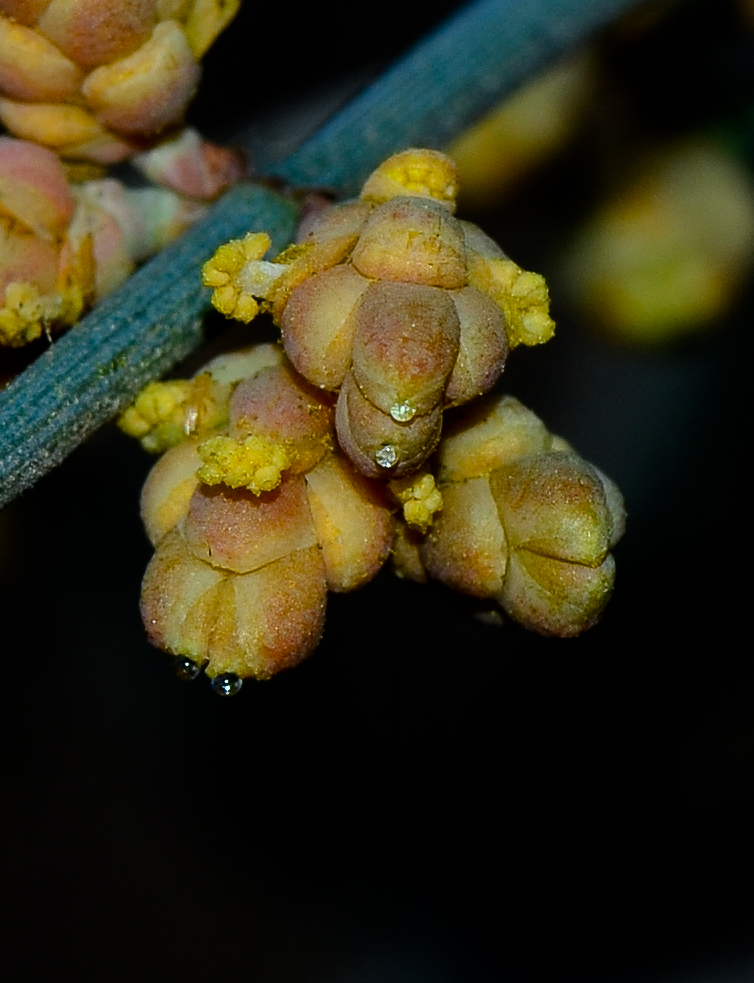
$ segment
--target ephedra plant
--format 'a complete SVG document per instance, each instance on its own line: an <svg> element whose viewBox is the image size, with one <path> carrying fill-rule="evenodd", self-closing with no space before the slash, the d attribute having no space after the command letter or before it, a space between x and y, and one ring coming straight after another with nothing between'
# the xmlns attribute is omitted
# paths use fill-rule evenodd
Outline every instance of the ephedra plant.
<svg viewBox="0 0 754 983"><path fill-rule="evenodd" d="M219 311L248 323L267 309L280 329L282 345L262 343L213 360L192 379L151 384L121 418L121 427L163 455L147 480L142 499L143 519L156 551L144 579L141 610L151 642L176 656L184 675L205 670L219 693L235 693L245 677L264 679L303 660L322 637L328 591L347 592L370 581L387 561L407 579L430 579L498 605L506 615L543 634L570 637L594 625L611 594L615 569L611 551L624 529L622 496L611 480L581 458L514 397L493 392L512 348L545 343L554 331L544 278L521 269L478 227L454 217L459 175L451 159L433 150L408 150L390 157L368 179L359 198L318 212L300 228L298 241L272 260L264 259L271 241L263 231L226 243L204 267L203 278Z"/></svg>
<svg viewBox="0 0 754 983"><path fill-rule="evenodd" d="M126 407L121 425L161 457L145 485L142 514L156 553L144 581L142 608L149 637L192 676L204 668L220 692L234 692L245 677L266 678L312 653L321 635L328 591L352 591L389 564L406 579L433 580L477 597L539 633L572 636L594 625L609 598L615 576L611 549L623 531L623 505L617 488L512 396L501 394L499 378L514 347L545 343L553 332L543 277L522 270L480 229L454 216L458 177L453 162L435 150L394 151L420 142L439 147L525 75L624 8L630 0L591 6L560 0L546 7L558 31L530 33L532 9L511 0L482 0L468 6L282 162L257 154L255 164L274 181L245 182L240 161L181 128L183 111L198 79L198 59L235 12L235 3L136 4L141 14L123 27L121 49L92 54L75 48L77 13L96 5L54 2L18 13L0 5L4 43L0 69L9 159L17 161L0 214L17 235L20 196L38 217L27 235L41 283L8 282L0 327L12 347L76 326L0 394L0 501L6 502L53 466L95 427ZM220 312L247 322L269 311L283 344L255 344L252 324L246 350L214 360L193 378L146 385L199 345L210 291ZM104 175L108 164L127 158L173 197L164 209L146 198L135 212L129 194ZM40 44L47 50L54 93L20 71L21 54ZM343 203L308 216L297 231L302 190L326 185ZM148 64L177 69L151 89L130 86ZM228 183L237 185L188 234L162 250ZM520 62L517 36L537 37ZM162 253L131 277L135 264L158 248Z"/></svg>

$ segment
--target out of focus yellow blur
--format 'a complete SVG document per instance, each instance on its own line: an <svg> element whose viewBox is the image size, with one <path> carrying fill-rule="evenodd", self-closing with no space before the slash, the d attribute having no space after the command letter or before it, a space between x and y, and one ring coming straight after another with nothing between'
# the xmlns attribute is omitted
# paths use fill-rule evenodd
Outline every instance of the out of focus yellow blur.
<svg viewBox="0 0 754 983"><path fill-rule="evenodd" d="M694 89L693 52L676 73L669 63L667 75L643 73L643 51L654 52L653 31L683 37L684 23L676 24L677 7L657 5L651 18L636 21L523 88L448 148L460 167L463 206L475 211L510 208L520 195L547 200L536 182L550 180L563 160L574 175L573 196L583 202L565 228L562 242L551 243L555 268L545 271L587 324L605 337L635 346L663 345L713 328L737 302L754 266L754 184L745 134L752 114L745 104L745 52L730 55L729 76L695 113L694 103L705 102ZM728 28L749 45L754 22L754 2L742 0L738 6L727 5ZM677 99L687 78L692 112ZM580 172L574 159L587 162Z"/></svg>

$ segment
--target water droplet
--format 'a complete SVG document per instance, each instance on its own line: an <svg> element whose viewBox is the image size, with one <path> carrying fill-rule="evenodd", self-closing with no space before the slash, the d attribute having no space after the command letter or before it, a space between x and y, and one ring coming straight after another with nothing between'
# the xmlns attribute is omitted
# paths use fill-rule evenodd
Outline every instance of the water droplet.
<svg viewBox="0 0 754 983"><path fill-rule="evenodd" d="M398 459L398 454L396 448L392 445L385 445L376 452L375 456L375 460L379 466L388 469L394 466Z"/></svg>
<svg viewBox="0 0 754 983"><path fill-rule="evenodd" d="M226 673L215 677L210 682L215 693L222 696L232 696L238 693L242 687L243 681L240 677L233 673Z"/></svg>
<svg viewBox="0 0 754 983"><path fill-rule="evenodd" d="M416 409L407 401L395 404L391 407L390 412L391 417L397 422L408 422L416 415Z"/></svg>
<svg viewBox="0 0 754 983"><path fill-rule="evenodd" d="M174 666L175 672L178 677L185 681L192 681L197 678L201 671L201 667L192 660L186 657L178 657L175 661Z"/></svg>

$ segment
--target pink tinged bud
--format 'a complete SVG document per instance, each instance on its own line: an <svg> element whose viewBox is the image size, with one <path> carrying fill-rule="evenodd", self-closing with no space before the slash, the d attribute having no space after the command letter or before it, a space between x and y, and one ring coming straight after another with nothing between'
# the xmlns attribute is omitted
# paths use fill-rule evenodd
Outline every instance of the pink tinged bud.
<svg viewBox="0 0 754 983"><path fill-rule="evenodd" d="M187 441L173 447L159 458L149 473L141 494L141 514L149 539L155 546L185 518L193 495L200 483L196 473L202 462L194 443Z"/></svg>
<svg viewBox="0 0 754 983"><path fill-rule="evenodd" d="M366 224L352 255L352 262L359 271L370 278L392 280L453 289L464 286L467 274L463 236L461 226L444 205L432 199L403 197L392 199L377 207Z"/></svg>
<svg viewBox="0 0 754 983"><path fill-rule="evenodd" d="M200 69L182 29L176 22L167 21L157 25L149 39L131 55L93 70L82 85L82 93L100 121L114 130L128 134L151 136L182 120L184 112L198 85Z"/></svg>
<svg viewBox="0 0 754 983"><path fill-rule="evenodd" d="M501 591L505 579L508 557L507 545L497 506L486 477L480 477L442 487L443 508L437 516L420 551L422 560L429 574L453 589L479 597L495 597Z"/></svg>
<svg viewBox="0 0 754 983"><path fill-rule="evenodd" d="M614 561L609 551L623 532L624 516L622 500L616 487L595 469L572 453L552 452L524 458L492 475L489 481L507 532L511 554L505 586L498 599L506 611L526 626L545 634L567 636L578 634L595 623L609 598L614 581Z"/></svg>
<svg viewBox="0 0 754 983"><path fill-rule="evenodd" d="M51 0L38 22L38 30L74 61L88 69L120 59L133 52L149 38L155 23L157 8L157 0Z"/></svg>
<svg viewBox="0 0 754 983"><path fill-rule="evenodd" d="M37 235L49 241L60 241L74 213L75 203L64 169L58 158L51 151L27 141L0 136L0 214L7 213Z"/></svg>
<svg viewBox="0 0 754 983"><path fill-rule="evenodd" d="M83 289L91 294L91 301L97 302L124 282L134 270L134 264L123 229L112 213L98 202L96 194L88 194L83 188L78 195L78 205L61 254L61 274L71 280L79 280ZM120 189L118 182L110 181L108 183ZM92 263L91 270L86 269Z"/></svg>
<svg viewBox="0 0 754 983"><path fill-rule="evenodd" d="M572 637L593 626L598 620L612 593L615 574L615 564L612 554L608 554L601 565L594 567L560 561L521 549L512 552L505 587L498 599L505 612L526 627L542 634L560 637Z"/></svg>
<svg viewBox="0 0 754 983"><path fill-rule="evenodd" d="M33 101L61 101L77 93L83 74L79 67L63 55L58 48L35 31L0 16L0 92L14 99Z"/></svg>
<svg viewBox="0 0 754 983"><path fill-rule="evenodd" d="M344 261L352 248L356 236L346 236L312 240L292 248L292 253L287 256L284 252L279 259L286 264L285 274L278 280L271 298L273 318L280 324L284 310L293 290L310 278Z"/></svg>
<svg viewBox="0 0 754 983"><path fill-rule="evenodd" d="M240 573L247 573L290 553L316 545L317 538L308 504L306 488L302 477L286 477L276 489L256 496L251 491L230 489L223 485L200 486L192 497L184 527L187 544L196 557L217 567Z"/></svg>
<svg viewBox="0 0 754 983"><path fill-rule="evenodd" d="M112 179L87 181L76 189L80 207L85 204L92 210L106 213L111 216L121 231L125 252L131 261L140 262L154 254L187 229L195 221L205 213L206 206L201 203L188 200L166 189L154 188L127 188L119 181Z"/></svg>
<svg viewBox="0 0 754 983"><path fill-rule="evenodd" d="M49 4L49 0L0 0L0 12L6 15L16 21L27 26L34 26Z"/></svg>
<svg viewBox="0 0 754 983"><path fill-rule="evenodd" d="M299 227L296 240L300 245L316 241L323 242L337 241L346 244L348 249L353 246L373 209L367 202L353 201L314 211L306 216Z"/></svg>
<svg viewBox="0 0 754 983"><path fill-rule="evenodd" d="M205 668L210 677L231 671L242 677L254 676L261 679L295 665L308 655L320 639L324 625L326 590L323 561L317 547L295 552L246 575L229 574L204 563L191 554L180 532L177 528L163 539L147 569L142 586L141 612L151 642L160 648L177 655L185 655Z"/></svg>
<svg viewBox="0 0 754 983"><path fill-rule="evenodd" d="M600 564L615 541L613 533L614 522L600 474L590 465L572 453L553 452L529 456L492 474L490 484L504 520L510 544L514 548L525 548L542 556L595 567Z"/></svg>
<svg viewBox="0 0 754 983"><path fill-rule="evenodd" d="M318 392L294 375L287 366L280 365L262 369L254 376L241 382L231 397L229 413L231 435L242 439L250 435L267 437L283 445L293 458L289 473L300 473L315 465L330 448L333 419L331 406L323 404Z"/></svg>
<svg viewBox="0 0 754 983"><path fill-rule="evenodd" d="M57 281L59 254L58 249L20 226L7 223L0 215L0 310L6 304L6 290L10 284L32 284L41 295L54 295L57 291Z"/></svg>
<svg viewBox="0 0 754 983"><path fill-rule="evenodd" d="M551 449L554 439L540 419L512 396L498 396L470 406L446 428L438 454L440 482L446 483L486 475L524 456Z"/></svg>
<svg viewBox="0 0 754 983"><path fill-rule="evenodd" d="M141 613L151 643L168 652L187 656L200 664L206 662L210 637L216 622L219 590L227 576L226 572L218 570L196 558L189 550L179 529L175 529L164 537L147 567L142 585L141 602Z"/></svg>
<svg viewBox="0 0 754 983"><path fill-rule="evenodd" d="M407 422L397 422L390 414L382 412L362 394L350 371L341 388L336 407L336 426L339 443L346 454L361 473L372 478L392 479L413 471L432 453L440 439L442 424L442 409L438 406L426 415L417 415Z"/></svg>
<svg viewBox="0 0 754 983"><path fill-rule="evenodd" d="M124 221L123 226L127 234L132 257L138 262L150 257L182 234L207 213L208 205L203 202L189 199L166 188L130 188L127 195L129 222Z"/></svg>
<svg viewBox="0 0 754 983"><path fill-rule="evenodd" d="M340 388L350 365L355 323L353 315L354 309L369 285L369 281L349 265L338 265L313 276L298 285L291 294L281 319L281 331L286 353L298 371L314 385L331 390Z"/></svg>
<svg viewBox="0 0 754 983"><path fill-rule="evenodd" d="M222 147L205 140L192 128L184 128L177 137L161 141L158 145L145 153L134 155L132 164L154 183L168 187L182 194L204 200L214 199L224 190L244 176L245 166L241 155L232 149Z"/></svg>
<svg viewBox="0 0 754 983"><path fill-rule="evenodd" d="M315 546L296 551L245 575L231 575L226 579L219 592L216 616L209 632L206 671L210 676L231 672L242 678L252 676L258 679L266 679L278 672L295 666L310 654L320 640L324 627L327 588L321 551Z"/></svg>
<svg viewBox="0 0 754 983"><path fill-rule="evenodd" d="M445 386L458 356L460 327L456 309L447 292L434 287L380 281L370 285L355 313L352 374L363 395L378 408L398 422L408 422L417 415L427 414L443 401Z"/></svg>
<svg viewBox="0 0 754 983"><path fill-rule="evenodd" d="M393 535L393 525L390 511L378 497L370 484L337 455L330 455L306 475L310 508L325 565L328 586L331 590L344 591L355 589L373 578L389 556Z"/></svg>
<svg viewBox="0 0 754 983"><path fill-rule="evenodd" d="M460 220L459 223L461 227L467 252L474 252L485 258L507 258L501 247L476 224L465 220Z"/></svg>
<svg viewBox="0 0 754 983"><path fill-rule="evenodd" d="M473 287L466 287L451 294L460 322L460 350L446 392L446 402L456 405L467 401L487 391L496 383L504 368L509 348L504 316L499 306L487 295Z"/></svg>

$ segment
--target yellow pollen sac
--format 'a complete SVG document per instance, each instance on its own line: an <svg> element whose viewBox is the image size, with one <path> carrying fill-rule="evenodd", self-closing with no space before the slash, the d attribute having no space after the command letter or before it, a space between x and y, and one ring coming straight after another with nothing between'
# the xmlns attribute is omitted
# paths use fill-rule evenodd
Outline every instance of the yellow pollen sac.
<svg viewBox="0 0 754 983"><path fill-rule="evenodd" d="M7 286L5 294L5 305L0 308L0 345L19 347L41 336L43 330L49 330L50 326L62 321L65 313L64 297L60 294L41 295L35 284L27 283L12 283Z"/></svg>
<svg viewBox="0 0 754 983"><path fill-rule="evenodd" d="M118 427L128 435L139 439L145 449L154 453L160 453L184 439L184 425L185 407L193 388L193 382L186 380L174 380L151 383L139 394L133 404L122 413L118 420Z"/></svg>
<svg viewBox="0 0 754 983"><path fill-rule="evenodd" d="M441 492L436 486L434 476L426 472L418 475L413 475L405 479L399 479L391 482L391 489L403 506L403 513L404 519L409 526L425 534L433 522L435 514L442 509L443 501Z"/></svg>
<svg viewBox="0 0 754 983"><path fill-rule="evenodd" d="M218 435L206 440L198 446L198 453L204 463L196 472L201 481L209 485L224 484L232 488L246 488L256 495L272 490L280 484L283 472L291 466L295 457L281 443L260 436L252 435L241 441L228 436Z"/></svg>
<svg viewBox="0 0 754 983"><path fill-rule="evenodd" d="M448 205L453 210L459 187L459 170L452 160L440 152L427 149L410 149L391 157L375 170L363 187L361 197L379 203L404 195L433 198Z"/></svg>
<svg viewBox="0 0 754 983"><path fill-rule="evenodd" d="M271 238L265 233L250 233L242 239L232 240L220 246L211 259L206 262L202 269L202 281L204 285L213 288L212 304L222 314L247 323L255 317L259 310L259 305L246 287L245 278L247 267L262 259L271 246Z"/></svg>
<svg viewBox="0 0 754 983"><path fill-rule="evenodd" d="M138 438L144 449L152 453L161 453L191 437L201 436L225 423L227 418L227 402L220 387L214 386L209 373L203 373L191 380L173 380L152 382L139 394L133 404L122 413L117 422L120 429L128 435Z"/></svg>
<svg viewBox="0 0 754 983"><path fill-rule="evenodd" d="M549 292L543 275L523 270L510 259L475 256L470 261L470 283L488 294L503 311L507 319L506 333L511 347L521 344L529 346L545 343L554 335L555 325L549 315Z"/></svg>

